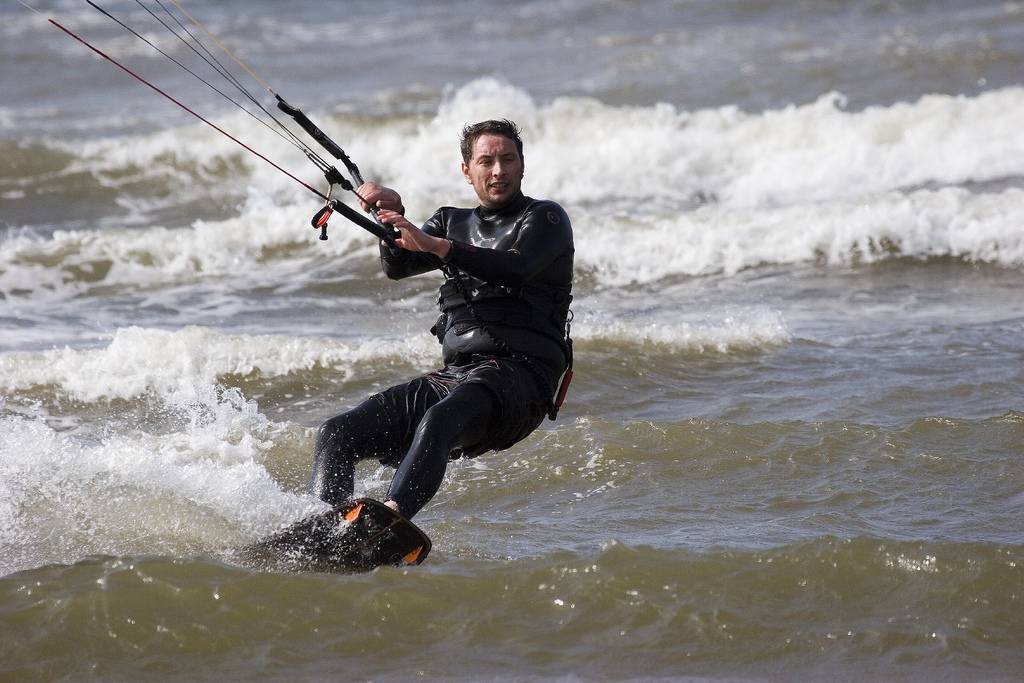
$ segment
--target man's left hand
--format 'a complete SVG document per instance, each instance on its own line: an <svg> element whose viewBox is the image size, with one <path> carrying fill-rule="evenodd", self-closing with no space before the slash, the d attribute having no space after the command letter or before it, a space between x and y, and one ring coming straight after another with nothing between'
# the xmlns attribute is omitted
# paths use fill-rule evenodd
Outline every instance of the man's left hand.
<svg viewBox="0 0 1024 683"><path fill-rule="evenodd" d="M421 230L402 215L394 211L388 210L379 210L378 217L383 223L392 225L401 232L401 237L394 240L399 247L410 251L431 253L441 258L446 258L451 248L451 244L448 240L432 236Z"/></svg>

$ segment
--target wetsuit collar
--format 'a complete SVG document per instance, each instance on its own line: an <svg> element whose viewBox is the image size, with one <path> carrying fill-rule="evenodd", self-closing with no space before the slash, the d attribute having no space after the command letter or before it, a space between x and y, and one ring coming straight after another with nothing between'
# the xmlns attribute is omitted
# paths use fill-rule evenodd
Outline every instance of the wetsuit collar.
<svg viewBox="0 0 1024 683"><path fill-rule="evenodd" d="M520 191L501 207L491 209L483 206L478 206L476 210L482 219L489 220L521 212L530 200Z"/></svg>

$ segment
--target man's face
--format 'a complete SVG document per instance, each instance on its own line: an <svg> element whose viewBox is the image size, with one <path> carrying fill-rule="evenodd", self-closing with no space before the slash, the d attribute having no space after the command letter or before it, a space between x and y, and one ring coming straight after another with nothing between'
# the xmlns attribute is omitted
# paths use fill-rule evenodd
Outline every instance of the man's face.
<svg viewBox="0 0 1024 683"><path fill-rule="evenodd" d="M513 141L501 135L485 134L480 136L474 141L470 161L461 165L464 176L473 187L482 206L489 208L500 208L519 192L524 172L524 164Z"/></svg>

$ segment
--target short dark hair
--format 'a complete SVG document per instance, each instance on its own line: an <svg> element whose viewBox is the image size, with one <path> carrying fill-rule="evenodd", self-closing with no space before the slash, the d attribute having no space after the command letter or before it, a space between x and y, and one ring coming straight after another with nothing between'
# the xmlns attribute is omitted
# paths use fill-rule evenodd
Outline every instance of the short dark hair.
<svg viewBox="0 0 1024 683"><path fill-rule="evenodd" d="M514 142L521 160L523 160L523 144L520 136L521 132L517 124L507 118L500 120L488 120L473 124L468 124L463 128L460 138L460 148L464 162L468 164L472 156L472 149L475 142L481 135L490 134L503 136Z"/></svg>

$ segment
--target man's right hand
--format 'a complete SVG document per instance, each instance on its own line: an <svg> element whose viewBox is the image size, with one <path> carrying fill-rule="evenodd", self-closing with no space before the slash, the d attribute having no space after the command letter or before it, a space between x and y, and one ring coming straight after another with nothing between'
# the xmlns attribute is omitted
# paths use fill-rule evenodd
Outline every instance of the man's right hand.
<svg viewBox="0 0 1024 683"><path fill-rule="evenodd" d="M360 198L360 206L364 211L369 212L371 208L385 209L404 214L404 207L400 195L393 189L379 185L373 182L366 182L356 190Z"/></svg>

